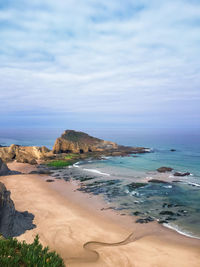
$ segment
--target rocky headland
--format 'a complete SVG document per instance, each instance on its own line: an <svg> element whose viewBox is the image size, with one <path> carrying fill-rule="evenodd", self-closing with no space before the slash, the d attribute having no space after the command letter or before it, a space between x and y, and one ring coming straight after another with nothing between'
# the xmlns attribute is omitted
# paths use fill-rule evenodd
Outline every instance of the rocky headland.
<svg viewBox="0 0 200 267"><path fill-rule="evenodd" d="M143 153L148 152L146 148L142 147L135 147L121 146L115 143L110 141L106 141L98 138L93 137L83 132L80 132L72 130L67 130L60 136L62 137L57 138L54 145L52 150L54 154L67 153L79 153L81 154L91 152L109 153L112 155L117 155L133 153Z"/></svg>

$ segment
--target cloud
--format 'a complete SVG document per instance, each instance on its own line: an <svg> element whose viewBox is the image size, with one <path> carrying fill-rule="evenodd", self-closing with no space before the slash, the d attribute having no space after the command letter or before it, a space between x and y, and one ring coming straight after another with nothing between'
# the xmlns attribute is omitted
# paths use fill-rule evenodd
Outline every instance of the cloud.
<svg viewBox="0 0 200 267"><path fill-rule="evenodd" d="M198 114L200 114L199 102L200 94L200 50L199 46L200 38L200 5L198 1L185 1L173 0L161 1L157 0L147 1L117 0L113 1L71 0L66 1L40 0L31 1L19 0L0 3L0 102L0 112L6 117L14 114L21 118L24 114L29 117L45 114L63 117L71 116L74 121L74 116L91 125L97 117L101 124L116 121L119 125L126 121L132 126L137 124L138 119L144 125L152 118L156 118L155 124L163 125L163 120L168 121L168 125L177 125L178 121L185 125L193 118L192 125L196 127Z"/></svg>

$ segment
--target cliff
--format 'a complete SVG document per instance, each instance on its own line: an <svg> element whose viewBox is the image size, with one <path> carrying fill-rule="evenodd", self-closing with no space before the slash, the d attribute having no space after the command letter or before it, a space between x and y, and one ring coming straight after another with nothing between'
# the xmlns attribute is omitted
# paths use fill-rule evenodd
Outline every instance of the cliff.
<svg viewBox="0 0 200 267"><path fill-rule="evenodd" d="M6 175L10 173L10 171L6 164L3 162L1 158L0 159L0 176L2 176Z"/></svg>
<svg viewBox="0 0 200 267"><path fill-rule="evenodd" d="M101 139L93 137L83 132L79 132L72 130L67 130L60 136L62 137L57 138L55 143L53 147L53 153L82 153L100 151L110 150L117 149L118 145L117 144L113 142L105 141Z"/></svg>
<svg viewBox="0 0 200 267"><path fill-rule="evenodd" d="M29 230L35 227L34 223L33 225L32 223L34 216L26 211L27 212L19 212L15 210L15 207L13 202L11 198L10 197L10 191L7 190L3 183L0 182L0 234L2 234L5 238L17 236L23 233L27 230Z"/></svg>
<svg viewBox="0 0 200 267"><path fill-rule="evenodd" d="M47 155L50 151L50 150L43 146L44 147L30 146L24 146L14 145L14 144L9 147L0 147L0 156L4 161L8 162L14 160L24 163L36 164L38 159L41 159Z"/></svg>

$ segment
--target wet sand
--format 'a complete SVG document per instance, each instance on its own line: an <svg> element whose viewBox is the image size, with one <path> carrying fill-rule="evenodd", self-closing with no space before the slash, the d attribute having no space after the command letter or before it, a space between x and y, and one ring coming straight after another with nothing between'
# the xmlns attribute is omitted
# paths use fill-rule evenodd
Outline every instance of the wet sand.
<svg viewBox="0 0 200 267"><path fill-rule="evenodd" d="M1 177L1 180L11 192L11 197L15 204L17 210L22 211L27 210L35 215L34 223L38 226L34 230L27 231L17 239L32 242L36 234L39 234L42 245L47 245L52 249L57 251L63 258L67 266L118 266L122 267L137 266L141 267L152 266L200 266L200 240L185 237L154 222L143 225L133 223L133 219L127 216L123 216L113 211L104 209L106 204L98 197L93 196L76 191L77 184L54 179L54 183L48 183L44 180L50 178L46 175L26 174L34 169L28 164L12 163L8 167L13 170L19 170L25 174Z"/></svg>

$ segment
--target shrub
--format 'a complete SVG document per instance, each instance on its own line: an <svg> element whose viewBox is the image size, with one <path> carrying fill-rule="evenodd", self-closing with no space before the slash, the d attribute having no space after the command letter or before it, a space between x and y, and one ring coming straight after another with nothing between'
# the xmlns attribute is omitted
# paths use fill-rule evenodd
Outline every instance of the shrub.
<svg viewBox="0 0 200 267"><path fill-rule="evenodd" d="M43 248L41 244L39 242L39 238L37 234L32 244L28 244L25 242L20 242L16 239L11 238L7 239L0 239L0 266L7 267L59 267L63 267L65 266L63 261L60 257L56 252L50 252L48 247Z"/></svg>

